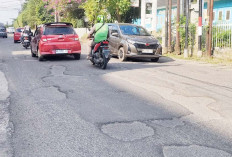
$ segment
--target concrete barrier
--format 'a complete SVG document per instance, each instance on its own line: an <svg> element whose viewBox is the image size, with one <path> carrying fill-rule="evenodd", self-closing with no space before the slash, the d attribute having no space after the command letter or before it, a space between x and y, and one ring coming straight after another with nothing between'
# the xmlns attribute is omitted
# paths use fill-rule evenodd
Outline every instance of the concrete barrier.
<svg viewBox="0 0 232 157"><path fill-rule="evenodd" d="M80 39L81 38L84 37L82 36L88 33L89 32L88 28L74 28L74 29L78 35Z"/></svg>

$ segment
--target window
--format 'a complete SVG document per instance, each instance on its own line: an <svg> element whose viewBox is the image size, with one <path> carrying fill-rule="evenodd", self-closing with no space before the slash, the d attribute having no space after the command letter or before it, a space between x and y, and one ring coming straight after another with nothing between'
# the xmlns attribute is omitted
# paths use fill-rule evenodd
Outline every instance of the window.
<svg viewBox="0 0 232 157"><path fill-rule="evenodd" d="M110 34L114 33L118 33L118 30L116 25L109 25Z"/></svg>
<svg viewBox="0 0 232 157"><path fill-rule="evenodd" d="M231 14L229 9L226 13L226 20L230 20L230 14Z"/></svg>
<svg viewBox="0 0 232 157"><path fill-rule="evenodd" d="M152 3L146 3L146 14L152 14Z"/></svg>
<svg viewBox="0 0 232 157"><path fill-rule="evenodd" d="M219 15L218 20L221 21L222 20L223 12L221 11L219 11Z"/></svg>
<svg viewBox="0 0 232 157"><path fill-rule="evenodd" d="M72 27L46 27L44 34L45 35L63 35L72 34L76 34Z"/></svg>

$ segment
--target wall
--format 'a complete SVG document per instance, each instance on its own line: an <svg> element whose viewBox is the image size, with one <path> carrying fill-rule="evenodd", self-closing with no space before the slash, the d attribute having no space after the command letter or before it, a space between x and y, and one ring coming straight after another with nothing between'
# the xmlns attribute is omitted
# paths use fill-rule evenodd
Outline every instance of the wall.
<svg viewBox="0 0 232 157"><path fill-rule="evenodd" d="M158 9L157 12L157 22L156 31L162 30L163 27L165 27L165 10L167 9ZM174 7L172 9L172 19L173 21L176 15L177 9L178 8Z"/></svg>
<svg viewBox="0 0 232 157"><path fill-rule="evenodd" d="M220 22L223 21L232 22L232 1L230 0L221 0L219 1L215 1L214 4L214 11L215 17L213 22L215 23ZM230 11L230 20L226 20L226 12L229 11ZM205 3L204 6L204 13L206 16L207 12L207 3ZM219 12L222 11L222 20L220 21L219 18Z"/></svg>
<svg viewBox="0 0 232 157"><path fill-rule="evenodd" d="M89 32L88 28L77 28L73 29L75 30L79 37L80 38L84 37L82 36L88 33Z"/></svg>

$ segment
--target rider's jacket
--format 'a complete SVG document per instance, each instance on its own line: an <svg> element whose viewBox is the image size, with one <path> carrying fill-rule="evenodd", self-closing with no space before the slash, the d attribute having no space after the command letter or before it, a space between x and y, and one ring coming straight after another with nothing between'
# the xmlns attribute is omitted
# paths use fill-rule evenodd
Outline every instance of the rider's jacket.
<svg viewBox="0 0 232 157"><path fill-rule="evenodd" d="M109 29L107 24L99 23L96 24L96 30L95 28L96 32L94 38L94 42L97 43L101 42L102 41L107 40L108 36Z"/></svg>

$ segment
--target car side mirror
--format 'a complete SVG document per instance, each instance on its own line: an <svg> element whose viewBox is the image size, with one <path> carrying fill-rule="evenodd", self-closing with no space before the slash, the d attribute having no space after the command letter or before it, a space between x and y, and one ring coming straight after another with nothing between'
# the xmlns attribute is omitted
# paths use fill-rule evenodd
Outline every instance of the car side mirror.
<svg viewBox="0 0 232 157"><path fill-rule="evenodd" d="M32 31L30 34L29 32L29 36L33 36L33 35Z"/></svg>
<svg viewBox="0 0 232 157"><path fill-rule="evenodd" d="M118 37L120 35L116 32L110 34L113 36Z"/></svg>

